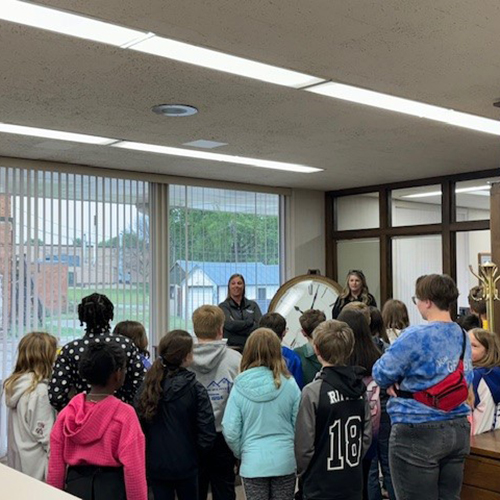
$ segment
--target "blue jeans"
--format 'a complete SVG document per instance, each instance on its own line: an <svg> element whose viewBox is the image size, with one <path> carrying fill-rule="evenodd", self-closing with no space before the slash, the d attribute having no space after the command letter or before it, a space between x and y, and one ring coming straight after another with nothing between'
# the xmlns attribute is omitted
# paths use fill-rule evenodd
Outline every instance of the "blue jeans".
<svg viewBox="0 0 500 500"><path fill-rule="evenodd" d="M391 429L390 419L388 417L385 422L381 421L376 451L376 456L372 459L368 480L368 496L369 500L382 500L382 494L379 481L379 463L382 473L384 486L388 493L390 500L396 500L396 497L392 481L389 463L389 440Z"/></svg>
<svg viewBox="0 0 500 500"><path fill-rule="evenodd" d="M397 500L460 500L460 493L462 484L464 461L470 450L470 425L465 417L447 421L429 422L418 424L394 424L391 431L389 457L393 483L396 494Z"/></svg>

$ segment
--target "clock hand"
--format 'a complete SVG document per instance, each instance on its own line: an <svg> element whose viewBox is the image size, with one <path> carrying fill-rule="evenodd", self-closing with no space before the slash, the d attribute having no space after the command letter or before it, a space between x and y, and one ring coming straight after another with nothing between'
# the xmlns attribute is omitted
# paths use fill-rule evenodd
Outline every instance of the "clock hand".
<svg viewBox="0 0 500 500"><path fill-rule="evenodd" d="M294 306L294 309L302 314L303 314L303 312L298 306Z"/></svg>
<svg viewBox="0 0 500 500"><path fill-rule="evenodd" d="M319 290L320 285L318 284L316 292L314 296L312 304L310 308L311 309L313 309L315 304L315 300L316 301Z"/></svg>

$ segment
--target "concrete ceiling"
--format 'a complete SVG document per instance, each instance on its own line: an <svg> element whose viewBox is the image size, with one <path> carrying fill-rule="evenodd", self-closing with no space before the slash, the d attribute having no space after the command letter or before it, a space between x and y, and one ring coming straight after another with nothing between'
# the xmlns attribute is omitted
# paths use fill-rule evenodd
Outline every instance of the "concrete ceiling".
<svg viewBox="0 0 500 500"><path fill-rule="evenodd" d="M228 143L215 152L304 164L326 169L317 174L299 174L91 146L0 134L0 155L258 184L327 190L496 168L500 157L500 137L445 125L208 70L160 58L0 21L0 121L178 147L193 140L204 139ZM322 77L500 120L500 110L491 104L500 98L500 29L500 4L495 0L348 1L254 0L239 3L232 0L171 0L167 2L156 0L42 0L40 4L67 9L107 21ZM162 103L187 103L200 108L197 116L181 119L168 119L151 113L151 106Z"/></svg>

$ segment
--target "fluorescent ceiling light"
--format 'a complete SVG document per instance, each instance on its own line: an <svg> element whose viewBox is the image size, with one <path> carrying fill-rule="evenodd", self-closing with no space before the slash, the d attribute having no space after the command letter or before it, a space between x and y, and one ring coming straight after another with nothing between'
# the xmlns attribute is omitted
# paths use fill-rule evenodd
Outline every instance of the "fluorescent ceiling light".
<svg viewBox="0 0 500 500"><path fill-rule="evenodd" d="M313 76L243 58L169 39L156 36L132 45L130 49L211 69L259 80L266 82L295 88L299 88L319 83L325 80Z"/></svg>
<svg viewBox="0 0 500 500"><path fill-rule="evenodd" d="M81 143L101 145L109 145L118 140L114 139L88 135L80 134L61 131L23 126L0 123L0 133L5 133L52 139L66 141Z"/></svg>
<svg viewBox="0 0 500 500"><path fill-rule="evenodd" d="M201 151L192 150L170 147L133 142L126 141L122 141L111 145L114 147L132 150L168 155L230 163L246 165L256 167L287 171L301 173L312 173L322 171L322 169L296 164L266 160L237 156Z"/></svg>
<svg viewBox="0 0 500 500"><path fill-rule="evenodd" d="M125 47L150 35L144 32L123 27L83 16L24 2L12 0L2 0L0 8L0 19L67 35L121 47Z"/></svg>
<svg viewBox="0 0 500 500"><path fill-rule="evenodd" d="M293 88L300 88L320 83L324 79L263 63L157 36L151 33L130 29L80 15L16 0L3 0L0 12L0 19L47 30L67 35L113 45L159 56L203 67Z"/></svg>
<svg viewBox="0 0 500 500"><path fill-rule="evenodd" d="M500 121L490 119L457 111L398 97L335 82L327 82L305 89L306 91L326 96L379 108L393 111L440 122L496 135L500 135Z"/></svg>
<svg viewBox="0 0 500 500"><path fill-rule="evenodd" d="M491 185L483 185L481 186L477 186L465 188L459 188L455 190L455 193L470 193L483 191L487 191L491 190Z"/></svg>
<svg viewBox="0 0 500 500"><path fill-rule="evenodd" d="M460 193L480 193L491 190L491 185L482 185L478 186L463 188L459 188L455 189L455 193L459 194ZM432 192L419 193L408 195L402 196L402 198L422 198L427 197L438 196L442 195L442 191L430 191Z"/></svg>
<svg viewBox="0 0 500 500"><path fill-rule="evenodd" d="M433 192L419 193L408 195L402 196L402 198L408 198L406 199L415 198L421 198L435 196L439 196L443 193L440 191L431 191Z"/></svg>

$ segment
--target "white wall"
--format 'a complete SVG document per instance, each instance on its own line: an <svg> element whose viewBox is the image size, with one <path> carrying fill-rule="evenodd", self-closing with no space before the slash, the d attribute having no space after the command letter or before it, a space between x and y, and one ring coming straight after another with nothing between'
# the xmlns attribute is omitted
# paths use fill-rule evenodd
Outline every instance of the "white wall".
<svg viewBox="0 0 500 500"><path fill-rule="evenodd" d="M299 275L306 274L309 269L319 269L321 274L325 274L325 193L319 191L294 189L291 196L288 200L288 206L286 210L287 218L286 222L289 239L285 253L285 281Z"/></svg>

